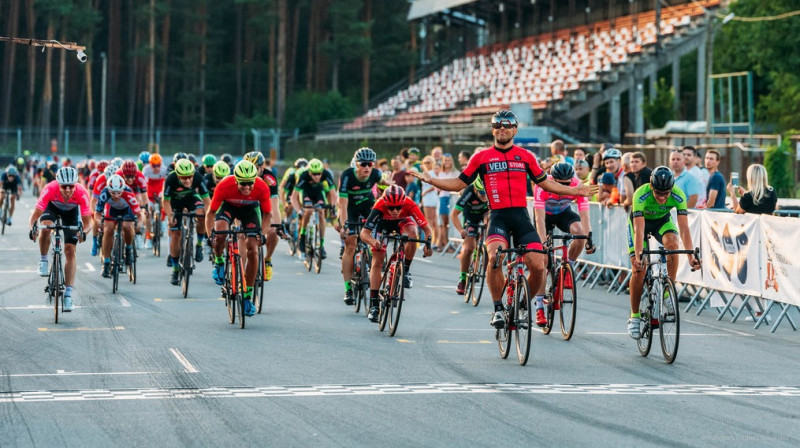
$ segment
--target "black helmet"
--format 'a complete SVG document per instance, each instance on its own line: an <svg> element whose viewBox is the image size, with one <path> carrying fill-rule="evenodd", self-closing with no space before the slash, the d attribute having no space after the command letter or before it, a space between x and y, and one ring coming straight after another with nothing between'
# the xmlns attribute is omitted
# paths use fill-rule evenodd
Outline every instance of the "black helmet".
<svg viewBox="0 0 800 448"><path fill-rule="evenodd" d="M187 158L187 154L184 152L176 152L173 156L172 161L173 163L177 163L178 160L185 159Z"/></svg>
<svg viewBox="0 0 800 448"><path fill-rule="evenodd" d="M374 162L376 159L376 153L370 148L366 147L362 147L355 152L354 157L357 162Z"/></svg>
<svg viewBox="0 0 800 448"><path fill-rule="evenodd" d="M674 175L671 169L665 166L659 166L652 171L650 181L651 189L659 191L671 191L675 182Z"/></svg>
<svg viewBox="0 0 800 448"><path fill-rule="evenodd" d="M233 163L233 156L232 158L231 154L225 153L221 155L220 159L230 165Z"/></svg>
<svg viewBox="0 0 800 448"><path fill-rule="evenodd" d="M197 159L195 155L196 154L190 153L187 154L187 159L195 165L197 165Z"/></svg>
<svg viewBox="0 0 800 448"><path fill-rule="evenodd" d="M496 124L500 124L504 122L510 123L514 127L518 126L518 121L516 115L512 112L508 110L500 110L493 115L491 122L493 126Z"/></svg>
<svg viewBox="0 0 800 448"><path fill-rule="evenodd" d="M570 163L564 162L558 162L551 167L551 173L554 179L559 180L571 180L575 176L575 172L573 167Z"/></svg>

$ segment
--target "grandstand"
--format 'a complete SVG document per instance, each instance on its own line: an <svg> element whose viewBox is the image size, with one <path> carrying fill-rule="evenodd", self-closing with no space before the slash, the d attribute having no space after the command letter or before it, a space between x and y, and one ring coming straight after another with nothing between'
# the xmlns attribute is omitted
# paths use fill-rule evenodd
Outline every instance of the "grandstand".
<svg viewBox="0 0 800 448"><path fill-rule="evenodd" d="M613 7L614 1L591 21L587 19L593 0L569 0L570 9L556 8L556 0L538 3L534 0L524 6L531 11L522 11L520 1L510 3L507 10L516 10L517 18L534 17L514 28L537 30L536 17L556 11L567 12L552 22L552 29L529 36L479 47L451 60L429 75L392 93L354 121L326 124L316 138L322 140L349 139L381 139L387 136L427 137L433 134L454 138L486 135L486 116L501 108L532 109L533 124L552 127L555 132L585 139L620 141L623 128L629 132L644 133L642 109L645 84L653 96L658 69L671 65L673 86L678 91L680 76L680 58L693 51L698 51L697 98L704 98L707 31L709 10L719 6L719 0L681 2L671 1L674 6L662 7L658 1L616 1L627 5L627 10ZM431 23L444 18L450 25L454 17L461 18L465 28L493 31L502 37L503 23L493 26L499 20L493 6L503 3L459 0L418 0L411 4L409 19L431 28ZM586 4L587 18L580 26L568 15ZM627 94L627 113L622 113L621 93ZM704 104L698 100L697 119L703 119Z"/></svg>

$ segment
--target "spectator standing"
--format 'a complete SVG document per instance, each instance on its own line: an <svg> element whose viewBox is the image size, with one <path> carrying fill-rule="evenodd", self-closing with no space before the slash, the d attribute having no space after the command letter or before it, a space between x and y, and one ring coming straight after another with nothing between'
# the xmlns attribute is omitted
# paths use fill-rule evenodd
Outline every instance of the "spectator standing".
<svg viewBox="0 0 800 448"><path fill-rule="evenodd" d="M731 197L733 209L736 213L771 214L775 211L778 197L775 191L768 183L768 175L764 166L759 164L753 164L748 167L746 175L749 190L745 191L741 186L733 186L730 181L727 185L727 190ZM737 192L741 199L737 199Z"/></svg>
<svg viewBox="0 0 800 448"><path fill-rule="evenodd" d="M412 167L407 169L403 172L407 186L406 191L406 195L414 201L415 203L420 204L420 194L421 192L419 184L411 172L419 172L416 168Z"/></svg>
<svg viewBox="0 0 800 448"><path fill-rule="evenodd" d="M401 156L397 156L392 159L391 163L392 169L392 179L394 183L400 186L405 190L407 187L406 174L405 172L406 168L402 161Z"/></svg>
<svg viewBox="0 0 800 448"><path fill-rule="evenodd" d="M597 154L592 157L591 163L593 172L592 176L593 184L599 184L599 179L603 174L606 170L604 164L604 160L605 152L610 149L614 149L613 145L608 143L604 143L600 148Z"/></svg>
<svg viewBox="0 0 800 448"><path fill-rule="evenodd" d="M568 156L565 144L562 140L558 139L552 142L550 146L551 160L551 165L557 163L561 161L565 161L570 164L574 166L574 158L569 156Z"/></svg>
<svg viewBox="0 0 800 448"><path fill-rule="evenodd" d="M382 172L390 170L390 166L388 160L384 158L380 159L376 162L376 165Z"/></svg>
<svg viewBox="0 0 800 448"><path fill-rule="evenodd" d="M631 168L630 164L632 153L626 153L622 155L621 162L621 167L624 174L622 179L624 187L622 191L626 192L630 192L630 194L626 194L621 197L621 203L627 210L632 203L633 194L631 193L636 190L633 187L633 182L627 174L631 172Z"/></svg>
<svg viewBox="0 0 800 448"><path fill-rule="evenodd" d="M705 160L705 166L709 173L709 181L706 189L707 201L706 208L713 209L720 209L725 208L726 190L726 183L723 175L717 170L720 163L720 154L718 150L711 149L706 151Z"/></svg>
<svg viewBox="0 0 800 448"><path fill-rule="evenodd" d="M695 147L688 145L682 149L685 160L686 170L700 181L701 187L701 192L698 197L698 206L703 207L706 202L706 191L705 193L709 178L709 173L705 168L701 168L701 163L698 157L698 153Z"/></svg>
<svg viewBox="0 0 800 448"><path fill-rule="evenodd" d="M584 148L576 148L573 152L573 156L575 163L579 160L586 160L587 156L586 152Z"/></svg>
<svg viewBox="0 0 800 448"><path fill-rule="evenodd" d="M583 184L587 185L591 185L591 171L590 166L587 160L583 159L575 159L575 171L576 175Z"/></svg>
<svg viewBox="0 0 800 448"><path fill-rule="evenodd" d="M647 167L647 162L645 154L642 152L633 152L630 157L630 171L626 173L626 177L631 180L633 187L632 191L636 191L641 186L650 182L650 178L652 171L651 169Z"/></svg>
<svg viewBox="0 0 800 448"><path fill-rule="evenodd" d="M622 168L621 160L622 154L618 149L612 147L608 147L603 153L602 159L605 172L611 173L617 181L616 187L621 199L625 194L624 187L624 171Z"/></svg>
<svg viewBox="0 0 800 448"><path fill-rule="evenodd" d="M686 169L685 162L685 158L683 152L679 149L674 149L670 154L670 167L674 172L675 185L683 191L687 200L687 208L696 208L698 205L698 199L702 190L702 186L697 178L689 173Z"/></svg>
<svg viewBox="0 0 800 448"><path fill-rule="evenodd" d="M462 171L467 165L471 156L470 152L465 150L459 152L458 157L459 170Z"/></svg>
<svg viewBox="0 0 800 448"><path fill-rule="evenodd" d="M419 171L421 168L421 164L419 160L420 151L417 147L412 147L407 149L407 154L405 157L405 163L406 169L415 168Z"/></svg>
<svg viewBox="0 0 800 448"><path fill-rule="evenodd" d="M439 197L435 187L428 183L422 182L420 187L421 189L421 202L423 206L423 212L427 221L434 232L434 235L431 235L432 241L436 242L435 235L437 226L436 225L436 215L439 199ZM431 156L427 156L422 160L423 172L428 174L433 178L437 178L435 159Z"/></svg>
<svg viewBox="0 0 800 448"><path fill-rule="evenodd" d="M449 220L451 196L451 191L439 190L439 207L438 211L439 217L439 227L437 230L438 243L436 244L441 248L446 247L448 242ZM456 169L454 159L450 153L443 154L442 170L438 177L440 179L450 179L459 177L460 171Z"/></svg>
<svg viewBox="0 0 800 448"><path fill-rule="evenodd" d="M439 146L437 146L431 149L431 156L433 157L434 161L435 162L442 163L443 153L443 149Z"/></svg>

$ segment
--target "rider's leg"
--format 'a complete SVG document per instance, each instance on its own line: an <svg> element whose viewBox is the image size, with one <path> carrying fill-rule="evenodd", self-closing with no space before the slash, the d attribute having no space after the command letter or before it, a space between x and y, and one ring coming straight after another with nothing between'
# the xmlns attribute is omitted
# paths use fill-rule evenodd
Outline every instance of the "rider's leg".
<svg viewBox="0 0 800 448"><path fill-rule="evenodd" d="M124 222L122 227L123 229L123 239L126 247L130 247L133 243L134 235L134 222Z"/></svg>
<svg viewBox="0 0 800 448"><path fill-rule="evenodd" d="M64 269L64 277L66 287L71 289L74 284L75 275L76 271L76 244L65 244L64 247L65 260Z"/></svg>
<svg viewBox="0 0 800 448"><path fill-rule="evenodd" d="M349 287L354 267L353 265L357 239L356 235L347 235L345 242L345 249L342 260L342 273L346 288Z"/></svg>
<svg viewBox="0 0 800 448"><path fill-rule="evenodd" d="M460 256L460 280L465 281L468 271L476 245L476 240L474 236L467 236L463 242L463 249Z"/></svg>
<svg viewBox="0 0 800 448"><path fill-rule="evenodd" d="M671 232L667 232L662 237L662 243L666 250L679 250L679 239L678 234ZM667 270L670 278L675 279L677 274L678 264L678 254L667 255Z"/></svg>
<svg viewBox="0 0 800 448"><path fill-rule="evenodd" d="M105 260L110 260L113 243L113 239L115 227L115 222L110 220L103 222L103 226L104 232L102 242L102 255Z"/></svg>
<svg viewBox="0 0 800 448"><path fill-rule="evenodd" d="M507 249L507 241L501 238L490 238L487 239L488 264L487 275L486 279L493 301L496 306L501 303L502 291L505 282L505 278L502 267L503 257L501 256L501 263L497 268L493 268L497 255L497 250Z"/></svg>
<svg viewBox="0 0 800 448"><path fill-rule="evenodd" d="M586 240L573 240L570 245L568 252L568 256L570 263L574 263L581 254L586 243ZM583 228L582 224L578 221L571 223L569 230L572 235L586 235Z"/></svg>

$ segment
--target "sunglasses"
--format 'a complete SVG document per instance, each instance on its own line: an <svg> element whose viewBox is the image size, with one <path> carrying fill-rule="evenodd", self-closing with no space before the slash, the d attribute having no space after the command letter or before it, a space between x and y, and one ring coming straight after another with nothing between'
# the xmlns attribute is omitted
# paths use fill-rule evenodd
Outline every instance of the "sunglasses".
<svg viewBox="0 0 800 448"><path fill-rule="evenodd" d="M60 188L67 190L71 190L75 188L75 185L73 184L67 184L63 185L60 185Z"/></svg>
<svg viewBox="0 0 800 448"><path fill-rule="evenodd" d="M321 173L311 173L311 176L320 176L323 174Z"/></svg>
<svg viewBox="0 0 800 448"><path fill-rule="evenodd" d="M671 191L663 191L653 190L653 194L656 196L662 197L669 196L671 193Z"/></svg>
<svg viewBox="0 0 800 448"><path fill-rule="evenodd" d="M254 184L254 182L240 182L237 184L241 187L252 187Z"/></svg>
<svg viewBox="0 0 800 448"><path fill-rule="evenodd" d="M388 206L387 209L391 211L399 211L404 207L402 206Z"/></svg>
<svg viewBox="0 0 800 448"><path fill-rule="evenodd" d="M126 179L131 179L131 180L136 178L136 176L135 175L131 176L126 175L126 176L123 177Z"/></svg>
<svg viewBox="0 0 800 448"><path fill-rule="evenodd" d="M359 165L361 167L372 167L373 165L373 163L371 162L360 162Z"/></svg>
<svg viewBox="0 0 800 448"><path fill-rule="evenodd" d="M151 164L153 163L149 164L154 168L158 168L162 165L160 164Z"/></svg>
<svg viewBox="0 0 800 448"><path fill-rule="evenodd" d="M509 129L516 127L516 123L515 123L505 120L501 122L493 122L491 125L493 129L498 129L502 128Z"/></svg>
<svg viewBox="0 0 800 448"><path fill-rule="evenodd" d="M194 178L194 176L178 176L180 181L193 180Z"/></svg>

